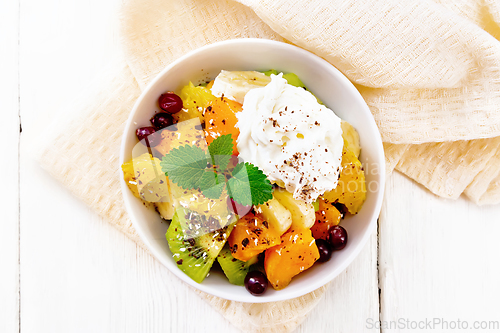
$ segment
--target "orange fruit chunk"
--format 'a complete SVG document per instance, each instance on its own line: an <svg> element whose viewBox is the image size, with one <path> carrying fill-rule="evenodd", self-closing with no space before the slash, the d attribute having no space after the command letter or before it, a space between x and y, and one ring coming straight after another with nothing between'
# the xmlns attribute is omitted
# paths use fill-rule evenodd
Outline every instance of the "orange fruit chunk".
<svg viewBox="0 0 500 333"><path fill-rule="evenodd" d="M315 240L312 236L310 229L301 229L297 230L292 230L282 235L280 244L267 250L266 249L264 267L269 281L274 289L279 290L284 288L289 285L293 277L311 267L320 256Z"/></svg>
<svg viewBox="0 0 500 333"><path fill-rule="evenodd" d="M244 261L248 260L267 249L280 243L280 236L278 232L264 220L259 216L249 213L238 220L228 239L231 252L234 258Z"/></svg>
<svg viewBox="0 0 500 333"><path fill-rule="evenodd" d="M236 146L236 140L239 134L239 130L236 126L238 120L235 113L242 111L242 105L239 103L222 97L211 101L207 107L204 114L205 120L206 141L209 144L216 138L223 135L231 134L234 142L233 154L237 156L238 152Z"/></svg>
<svg viewBox="0 0 500 333"><path fill-rule="evenodd" d="M341 219L342 215L331 202L328 201L321 197L319 197L319 209L316 213L316 220L315 224L311 228L312 235L316 239L320 239L327 240L328 230L332 227L339 224Z"/></svg>

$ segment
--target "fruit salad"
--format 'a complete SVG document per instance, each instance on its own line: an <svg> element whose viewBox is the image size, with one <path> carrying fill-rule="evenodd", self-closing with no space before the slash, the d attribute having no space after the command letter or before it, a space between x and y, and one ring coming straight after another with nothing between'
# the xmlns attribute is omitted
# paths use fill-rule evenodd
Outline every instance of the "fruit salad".
<svg viewBox="0 0 500 333"><path fill-rule="evenodd" d="M170 223L166 236L172 256L178 267L194 281L201 283L213 269L221 269L230 283L243 286L253 295L262 295L269 285L278 291L291 283L293 277L315 265L327 261L347 244L348 234L340 224L347 215L358 213L366 197L365 174L358 158L361 150L357 131L348 123L340 119L306 88L297 75L270 70L266 72L248 71L223 71L212 81L196 86L189 82L179 93L166 92L157 98L159 110L150 120L151 126L137 128L136 135L140 143L134 149L133 158L122 165L124 180L134 195L155 208L162 218Z"/></svg>

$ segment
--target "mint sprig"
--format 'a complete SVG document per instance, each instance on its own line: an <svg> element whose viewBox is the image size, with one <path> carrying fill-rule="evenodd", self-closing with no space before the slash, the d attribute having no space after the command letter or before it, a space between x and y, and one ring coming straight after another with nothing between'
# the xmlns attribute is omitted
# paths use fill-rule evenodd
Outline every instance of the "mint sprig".
<svg viewBox="0 0 500 333"><path fill-rule="evenodd" d="M251 205L255 205L264 203L272 198L272 185L263 172L257 167L252 164L247 162L248 163L241 163L237 164L232 173L232 177L227 181L231 196L236 202L246 206Z"/></svg>
<svg viewBox="0 0 500 333"><path fill-rule="evenodd" d="M212 199L216 199L220 197L225 187L225 179L224 175L217 172L213 170L207 169L201 178L200 181L199 187L205 197Z"/></svg>
<svg viewBox="0 0 500 333"><path fill-rule="evenodd" d="M199 188L200 180L203 176L210 160L208 155L200 148L195 146L185 145L172 150L172 152L165 156L160 163L162 170L169 178L173 182L178 184L185 189L195 189Z"/></svg>
<svg viewBox="0 0 500 333"><path fill-rule="evenodd" d="M185 145L171 150L167 155L162 158L161 167L170 180L186 190L191 189L201 190L205 197L213 199L219 198L223 191L227 188L229 195L238 203L246 206L263 204L272 198L272 185L262 171L251 163L238 163L234 168L230 168L229 164L233 150L234 143L231 135L224 135L215 139L208 147L208 152L194 145Z"/></svg>
<svg viewBox="0 0 500 333"><path fill-rule="evenodd" d="M233 150L233 141L232 137L229 133L228 135L223 135L219 137L212 141L208 148L210 154L212 159L212 164L217 167L218 170L221 171L226 169L231 157Z"/></svg>

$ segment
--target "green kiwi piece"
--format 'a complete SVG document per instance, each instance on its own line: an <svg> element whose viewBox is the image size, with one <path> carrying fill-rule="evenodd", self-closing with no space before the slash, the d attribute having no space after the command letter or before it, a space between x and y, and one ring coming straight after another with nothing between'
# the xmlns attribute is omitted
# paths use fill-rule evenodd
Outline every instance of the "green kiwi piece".
<svg viewBox="0 0 500 333"><path fill-rule="evenodd" d="M285 73L287 74L283 74L283 78L287 80L287 83L293 86L303 88L308 91L312 93L305 85L296 74L292 73ZM319 104L323 104L323 103L318 97L313 94L316 98Z"/></svg>
<svg viewBox="0 0 500 333"><path fill-rule="evenodd" d="M319 197L317 200L312 203L314 208L315 212L319 211Z"/></svg>
<svg viewBox="0 0 500 333"><path fill-rule="evenodd" d="M292 73L285 73L287 74L283 74L283 78L287 80L287 83L293 86L297 87L306 88L304 84L296 74Z"/></svg>
<svg viewBox="0 0 500 333"><path fill-rule="evenodd" d="M295 73L283 73L283 78L287 80L287 83L293 86L303 88L308 91L310 92L305 85ZM267 71L261 72L268 76L272 74L278 75L277 74L279 73L276 69L272 69ZM319 98L315 96L319 104L323 104L323 103Z"/></svg>
<svg viewBox="0 0 500 333"><path fill-rule="evenodd" d="M272 74L277 75L278 73L278 71L274 69L269 69L271 70L261 72L267 76L270 76Z"/></svg>
<svg viewBox="0 0 500 333"><path fill-rule="evenodd" d="M231 284L239 285L244 286L244 280L248 272L253 269L252 265L256 264L258 261L258 255L245 262L237 259L233 257L229 248L228 247L224 247L217 257L217 259L224 273L228 279Z"/></svg>
<svg viewBox="0 0 500 333"><path fill-rule="evenodd" d="M198 215L180 206L175 213L166 235L170 250L177 265L183 272L196 282L200 283L205 279L234 226L234 222L228 225L213 231L213 224L210 225L210 232L204 232L203 219Z"/></svg>

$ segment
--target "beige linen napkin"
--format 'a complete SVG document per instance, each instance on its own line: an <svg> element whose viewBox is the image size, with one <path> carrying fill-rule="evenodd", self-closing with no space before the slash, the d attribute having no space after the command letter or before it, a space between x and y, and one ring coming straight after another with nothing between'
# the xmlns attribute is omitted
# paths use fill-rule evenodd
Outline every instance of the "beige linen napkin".
<svg viewBox="0 0 500 333"><path fill-rule="evenodd" d="M320 0L298 1L274 0L215 0L128 0L122 9L121 32L125 55L114 78L104 83L105 88L87 98L79 114L85 115L56 136L42 151L40 160L43 167L100 214L142 246L125 212L120 193L118 160L121 135L128 115L141 90L169 63L192 49L221 40L246 37L264 38L290 42L316 53L334 65L355 83L371 109L382 135L389 174L395 168L443 197L456 198L463 193L478 204L500 203L500 7L498 2L483 0L428 1L400 0ZM245 331L260 332L289 332L296 328L319 300L326 286L312 293L294 300L260 305L226 301L200 292L203 297L235 325Z"/></svg>

